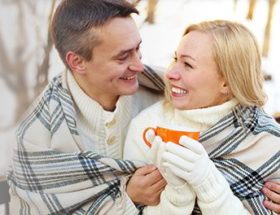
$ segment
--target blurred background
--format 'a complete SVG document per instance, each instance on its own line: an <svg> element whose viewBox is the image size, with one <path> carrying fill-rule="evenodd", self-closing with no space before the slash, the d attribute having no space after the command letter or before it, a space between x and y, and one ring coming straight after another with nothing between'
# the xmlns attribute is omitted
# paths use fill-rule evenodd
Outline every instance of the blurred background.
<svg viewBox="0 0 280 215"><path fill-rule="evenodd" d="M0 118L0 181L7 172L15 139L14 131L18 121L30 105L46 85L51 78L63 71L64 67L55 50L48 34L49 20L60 0L0 0ZM263 63L262 67L266 78L265 89L268 95L268 102L264 108L269 113L274 115L280 112L280 60L280 2L275 0L152 0L130 0L135 2L140 12L140 16L134 16L141 33L143 41L141 49L144 63L164 67L168 67L186 25L204 20L223 19L233 20L243 23L255 34L262 52ZM0 208L0 214L5 210Z"/></svg>

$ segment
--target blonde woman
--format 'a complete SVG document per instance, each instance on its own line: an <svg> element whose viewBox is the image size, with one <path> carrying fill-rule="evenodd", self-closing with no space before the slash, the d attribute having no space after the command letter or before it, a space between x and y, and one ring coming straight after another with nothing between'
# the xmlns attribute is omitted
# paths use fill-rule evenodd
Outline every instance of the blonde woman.
<svg viewBox="0 0 280 215"><path fill-rule="evenodd" d="M147 214L201 214L270 214L274 213L263 206L265 197L261 190L266 180L280 181L280 128L273 118L266 114L262 108L265 103L266 98L263 88L263 76L261 70L261 60L256 40L250 31L243 25L229 21L220 20L203 22L189 26L186 30L175 53L174 61L166 73L167 89L167 96L165 101L159 102L142 112L131 122L124 150L124 158L154 163L161 171L167 182L167 186L161 195L161 201L158 206L146 207L144 211ZM192 130L200 130L200 139L196 141L184 136L179 140L180 145L169 142L165 143L157 136L151 130L146 137L153 143L151 149L145 144L142 136L144 128L160 126L167 128L170 124Z"/></svg>

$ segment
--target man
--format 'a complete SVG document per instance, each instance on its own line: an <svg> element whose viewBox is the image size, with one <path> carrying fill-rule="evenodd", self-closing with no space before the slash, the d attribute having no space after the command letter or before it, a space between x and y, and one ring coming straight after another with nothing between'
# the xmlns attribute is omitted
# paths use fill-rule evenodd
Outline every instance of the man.
<svg viewBox="0 0 280 215"><path fill-rule="evenodd" d="M154 166L147 166L137 169L141 164L118 160L122 158L123 144L129 122L139 111L157 101L160 95L143 89L139 89L137 77L144 69L141 59L140 47L141 39L136 25L130 14L139 12L132 5L122 0L63 0L58 7L53 18L51 31L55 45L64 63L69 70L54 79L40 97L32 110L21 124L17 132L18 150L15 154L14 174L9 177L11 189L11 202L12 214L24 213L29 214L68 214L72 213L91 214L137 214L141 205L154 205L158 203L160 194L166 184L159 172ZM155 85L162 86L162 82L157 75L147 71L143 80L151 79ZM128 183L129 175L132 176Z"/></svg>
<svg viewBox="0 0 280 215"><path fill-rule="evenodd" d="M144 166L135 162L121 160L124 140L130 120L141 110L158 100L159 95L138 87L137 76L142 75L144 81L152 80L146 85L156 88L162 88L162 82L149 68L143 73L140 50L141 38L134 22L130 15L138 12L132 5L123 0L62 0L56 11L52 23L52 34L55 45L68 70L59 76L54 78L26 116L17 131L18 149L14 156L14 165L13 172L9 177L9 182L11 189L11 214L139 214L142 205L156 205L159 201L159 196L166 183L156 168L152 166Z"/></svg>

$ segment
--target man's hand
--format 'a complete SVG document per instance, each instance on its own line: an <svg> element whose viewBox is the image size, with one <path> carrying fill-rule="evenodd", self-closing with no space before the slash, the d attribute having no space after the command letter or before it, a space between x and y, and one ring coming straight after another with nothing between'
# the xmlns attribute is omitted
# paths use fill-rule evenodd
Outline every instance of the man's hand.
<svg viewBox="0 0 280 215"><path fill-rule="evenodd" d="M278 182L277 182L270 181L266 182L262 190L262 191L264 194L268 199L269 200L265 200L263 203L265 207L279 214L280 214L280 183Z"/></svg>
<svg viewBox="0 0 280 215"><path fill-rule="evenodd" d="M127 185L126 191L128 195L134 203L138 204L147 205L156 205L159 203L160 199L160 195L166 185L166 182L156 167L152 165L148 165L138 169L132 176Z"/></svg>

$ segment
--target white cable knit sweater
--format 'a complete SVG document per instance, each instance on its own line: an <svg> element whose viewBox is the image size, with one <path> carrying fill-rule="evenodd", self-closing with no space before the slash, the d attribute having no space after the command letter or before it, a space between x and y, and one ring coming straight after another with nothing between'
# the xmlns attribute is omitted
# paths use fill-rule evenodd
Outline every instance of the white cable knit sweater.
<svg viewBox="0 0 280 215"><path fill-rule="evenodd" d="M142 134L145 128L159 126L164 127L177 126L192 130L198 130L202 132L208 129L229 113L239 103L234 99L230 101L218 106L208 108L192 110L174 110L167 106L165 106L163 101L157 103L140 113L137 117L133 119L130 126L125 144L124 153L124 159L139 160L149 163L148 154L149 149L142 139ZM206 181L204 184L199 187L193 188L197 194L200 200L199 205L204 214L247 214L249 213L238 198L234 196L228 184L221 174L214 171ZM189 214L192 212L193 202L195 198L191 192L183 191L186 193L182 194L183 190L181 190L180 196L189 196L184 205L176 205L171 202L166 205L166 197L162 195L161 203L155 207L147 207L144 212L146 214ZM173 191L168 190L169 199L172 199L172 196L179 196L178 191L172 190Z"/></svg>
<svg viewBox="0 0 280 215"><path fill-rule="evenodd" d="M140 88L136 94L132 96L124 96L120 97L116 105L116 108L113 112L105 111L100 104L93 100L84 93L75 80L71 72L67 72L67 84L73 98L74 103L77 107L77 125L83 144L78 146L84 151L93 151L99 154L117 159L122 159L123 146L127 132L127 128L131 119L141 110L159 100L159 95L153 94L144 89ZM118 214L119 208L120 208L128 215L137 214L138 212L134 204L126 194L125 189L123 191L125 199L120 200L113 207L110 212L110 214ZM125 188L125 184L121 187Z"/></svg>

